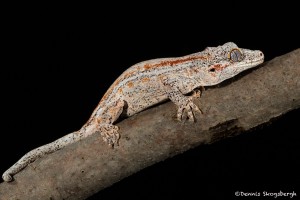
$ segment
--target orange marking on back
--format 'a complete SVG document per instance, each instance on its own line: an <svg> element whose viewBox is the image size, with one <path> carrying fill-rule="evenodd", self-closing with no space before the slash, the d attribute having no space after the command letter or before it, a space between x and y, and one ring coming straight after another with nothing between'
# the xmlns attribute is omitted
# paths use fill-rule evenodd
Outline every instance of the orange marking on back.
<svg viewBox="0 0 300 200"><path fill-rule="evenodd" d="M153 67L149 64L145 64L144 67L144 69L148 70L146 69L151 69Z"/></svg>
<svg viewBox="0 0 300 200"><path fill-rule="evenodd" d="M113 90L113 89L122 81L118 78L109 88L103 96L100 102L103 100L107 99L110 94L111 94Z"/></svg>
<svg viewBox="0 0 300 200"><path fill-rule="evenodd" d="M100 102L101 104L102 100L108 99L107 98L112 91L113 89L113 87L110 87L103 96Z"/></svg>
<svg viewBox="0 0 300 200"><path fill-rule="evenodd" d="M101 119L100 117L96 119L97 123L99 124L103 123L102 120L103 122L102 117Z"/></svg>
<svg viewBox="0 0 300 200"><path fill-rule="evenodd" d="M128 72L124 74L124 79L128 78L129 77L133 74L137 72L135 71L130 71L132 72Z"/></svg>
<svg viewBox="0 0 300 200"><path fill-rule="evenodd" d="M144 69L149 69L159 67L167 66L171 66L175 65L189 61L198 60L203 60L208 58L205 56L193 56L195 57L190 57L180 58L173 60L166 60L162 61L159 63L151 65L152 64L146 64L144 65Z"/></svg>
<svg viewBox="0 0 300 200"><path fill-rule="evenodd" d="M151 81L149 80L151 79L146 77L141 80L143 83Z"/></svg>
<svg viewBox="0 0 300 200"><path fill-rule="evenodd" d="M131 88L134 86L133 81L132 83L131 81L127 83L127 85L130 89Z"/></svg>

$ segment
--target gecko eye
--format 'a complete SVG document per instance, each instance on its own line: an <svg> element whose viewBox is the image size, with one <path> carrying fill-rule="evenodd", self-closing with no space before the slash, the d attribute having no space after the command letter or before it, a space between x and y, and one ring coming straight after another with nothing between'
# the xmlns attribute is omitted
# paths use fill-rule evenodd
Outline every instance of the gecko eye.
<svg viewBox="0 0 300 200"><path fill-rule="evenodd" d="M244 57L241 51L240 50L235 48L236 49L233 49L229 52L228 57L229 60L234 62L238 62L242 60L243 60Z"/></svg>

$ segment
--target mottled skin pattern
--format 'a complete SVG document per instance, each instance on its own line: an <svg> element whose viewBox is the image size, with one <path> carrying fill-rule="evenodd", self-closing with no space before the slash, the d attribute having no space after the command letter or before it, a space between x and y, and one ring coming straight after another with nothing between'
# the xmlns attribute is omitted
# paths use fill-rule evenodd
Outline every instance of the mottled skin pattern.
<svg viewBox="0 0 300 200"><path fill-rule="evenodd" d="M208 47L204 51L177 58L163 58L150 60L138 63L132 66L123 73L111 86L105 94L87 122L80 130L69 134L53 142L33 150L26 154L15 164L4 173L2 177L4 181L12 181L12 175L17 173L37 158L60 149L69 144L73 143L82 139L99 130L104 140L111 146L118 145L119 138L118 127L112 124L123 114L129 116L133 115L149 107L165 100L169 99L178 106L177 115L178 120L187 120L194 121L194 112L201 112L199 108L193 103L192 96L185 95L201 87L214 85L232 77L243 71L261 64L264 60L264 56L262 52L238 48L236 44L229 42L221 46L215 47Z"/></svg>

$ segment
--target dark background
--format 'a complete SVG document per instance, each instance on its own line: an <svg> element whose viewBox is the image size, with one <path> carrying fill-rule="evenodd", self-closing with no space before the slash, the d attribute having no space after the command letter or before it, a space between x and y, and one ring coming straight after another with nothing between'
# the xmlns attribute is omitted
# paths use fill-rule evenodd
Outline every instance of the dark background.
<svg viewBox="0 0 300 200"><path fill-rule="evenodd" d="M216 46L232 40L241 47L262 50L267 61L291 51L299 47L299 36L296 7L290 3L264 6L258 0L242 4L238 1L226 1L222 4L215 2L204 4L173 4L168 6L146 3L135 8L127 4L101 5L70 5L62 7L57 4L53 10L51 6L41 6L38 10L30 5L9 8L2 20L2 31L1 46L2 50L1 79L1 128L0 171L3 172L27 152L37 147L50 142L72 131L79 129L87 120L104 93L112 83L125 69L138 62L153 58L181 56L200 51L209 46ZM295 185L299 177L299 124L300 110L298 109L269 124L248 133L207 146L202 146L143 170L100 192L89 199L152 199L162 197L166 199L177 197L186 198L191 195L196 195L197 199L233 199L235 191L254 192L290 192L295 191L300 196L299 185Z"/></svg>

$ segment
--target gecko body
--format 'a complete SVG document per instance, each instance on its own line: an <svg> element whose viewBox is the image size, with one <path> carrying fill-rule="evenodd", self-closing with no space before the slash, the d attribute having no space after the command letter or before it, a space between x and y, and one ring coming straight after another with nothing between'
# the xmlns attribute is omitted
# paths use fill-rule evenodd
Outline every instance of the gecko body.
<svg viewBox="0 0 300 200"><path fill-rule="evenodd" d="M17 173L37 158L49 153L53 152L90 135L98 130L105 141L111 146L117 145L120 137L118 132L119 128L113 124L118 119L121 114L131 116L156 104L169 99L176 104L178 108L177 113L178 120L187 120L194 121L194 113L202 111L192 102L192 96L186 95L199 87L215 85L238 74L243 71L261 64L264 60L264 56L262 52L257 50L242 49L232 42L229 42L216 47L208 47L204 50L200 52L180 57L154 59L138 63L130 67L117 78L104 95L88 121L80 130L69 134L53 142L40 147L33 150L24 155L21 159L5 172L2 177L4 181L12 181L12 175Z"/></svg>

